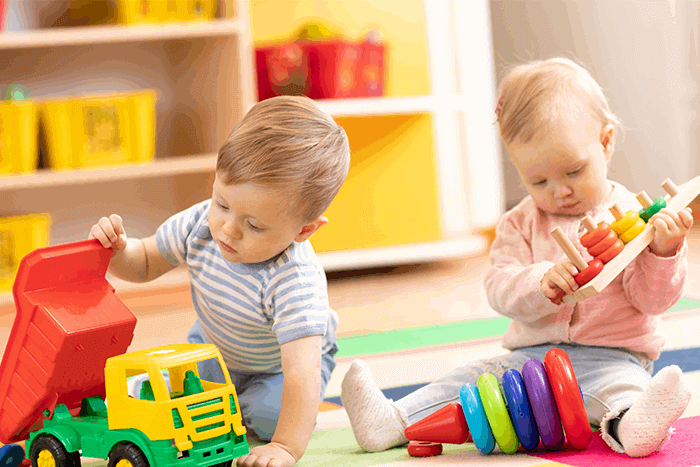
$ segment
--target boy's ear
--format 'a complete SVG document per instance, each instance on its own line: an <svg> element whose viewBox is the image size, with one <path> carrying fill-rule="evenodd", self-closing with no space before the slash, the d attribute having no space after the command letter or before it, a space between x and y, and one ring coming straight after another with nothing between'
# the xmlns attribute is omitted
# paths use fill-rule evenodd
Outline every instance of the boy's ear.
<svg viewBox="0 0 700 467"><path fill-rule="evenodd" d="M320 215L318 218L311 222L304 225L299 233L294 240L299 243L303 242L307 240L317 231L323 226L328 223L328 219Z"/></svg>
<svg viewBox="0 0 700 467"><path fill-rule="evenodd" d="M615 142L616 136L616 128L611 122L602 127L600 138L601 144L603 147L603 151L607 162L609 162L614 151Z"/></svg>

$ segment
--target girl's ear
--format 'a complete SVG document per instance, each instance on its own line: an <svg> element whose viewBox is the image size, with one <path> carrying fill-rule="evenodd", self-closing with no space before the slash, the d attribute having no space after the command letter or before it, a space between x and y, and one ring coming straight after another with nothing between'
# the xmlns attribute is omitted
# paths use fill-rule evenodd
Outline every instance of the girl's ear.
<svg viewBox="0 0 700 467"><path fill-rule="evenodd" d="M602 127L600 138L601 145L603 146L603 151L607 162L609 162L614 151L615 142L616 136L616 128L611 122Z"/></svg>
<svg viewBox="0 0 700 467"><path fill-rule="evenodd" d="M323 226L328 223L328 219L320 215L318 218L311 222L304 225L294 240L299 243L306 241L308 239L317 231Z"/></svg>

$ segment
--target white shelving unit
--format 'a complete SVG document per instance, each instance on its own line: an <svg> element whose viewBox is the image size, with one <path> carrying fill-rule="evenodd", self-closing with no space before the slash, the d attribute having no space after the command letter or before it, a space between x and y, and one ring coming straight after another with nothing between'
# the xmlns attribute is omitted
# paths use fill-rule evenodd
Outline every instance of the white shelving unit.
<svg viewBox="0 0 700 467"><path fill-rule="evenodd" d="M236 16L203 23L127 26L109 25L0 33L0 83L20 82L30 87L35 97L85 93L108 88L114 91L156 87L159 91L156 123L156 158L153 164L58 172L42 169L37 174L0 177L0 216L49 211L55 216L52 238L53 244L82 239L98 217L116 211L144 221L131 227L130 236L151 234L163 219L208 196L218 148L233 126L255 102L254 70L247 0L235 1ZM487 249L487 240L475 231L495 225L502 211L502 185L496 133L490 122L493 110L493 66L488 1L430 0L424 2L432 93L428 96L330 100L317 101L334 117L428 114L432 115L444 240L391 247L323 252L319 257L328 271L418 262L482 253ZM0 294L0 303L11 299L10 294Z"/></svg>

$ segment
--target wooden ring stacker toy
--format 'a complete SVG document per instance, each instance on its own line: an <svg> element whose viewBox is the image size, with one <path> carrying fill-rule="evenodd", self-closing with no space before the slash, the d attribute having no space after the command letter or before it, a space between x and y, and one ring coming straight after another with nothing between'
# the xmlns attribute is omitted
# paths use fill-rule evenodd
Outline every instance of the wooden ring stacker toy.
<svg viewBox="0 0 700 467"><path fill-rule="evenodd" d="M494 437L497 443L503 452L507 454L512 454L517 451L519 444L518 437L510 417L496 377L492 374L488 373L484 373L478 379L477 385L487 418Z"/></svg>
<svg viewBox="0 0 700 467"><path fill-rule="evenodd" d="M565 440L558 411L555 400L552 393L548 377L543 363L536 359L531 359L524 364L522 371L523 378L538 430L542 442L548 450L554 451L559 450L563 447Z"/></svg>
<svg viewBox="0 0 700 467"><path fill-rule="evenodd" d="M491 453L495 447L495 440L492 431L491 431L478 388L474 385L470 383L466 383L460 390L460 400L472 438L478 450L485 454Z"/></svg>
<svg viewBox="0 0 700 467"><path fill-rule="evenodd" d="M624 249L624 243L618 237L617 233L612 230L609 224L604 221L599 222L596 227L591 217L587 215L582 221L582 223L588 232L580 238L581 245L587 248L589 254L594 257L601 260L604 264L608 262Z"/></svg>
<svg viewBox="0 0 700 467"><path fill-rule="evenodd" d="M623 251L605 265L602 272L582 287L573 293L564 295L562 299L565 304L572 304L595 295L601 291L617 277L631 261L651 243L655 234L655 227L651 224L645 224L644 231L627 243ZM671 180L667 179L660 185L668 194L665 198L667 205L667 209L676 212L684 208L700 194L700 175L677 187ZM610 223L612 228L614 223Z"/></svg>
<svg viewBox="0 0 700 467"><path fill-rule="evenodd" d="M662 197L658 197L653 200L650 198L646 192L642 190L636 197L637 199L643 207L643 209L639 211L639 216L645 223L648 222L651 217L662 209L666 207L666 200Z"/></svg>
<svg viewBox="0 0 700 467"><path fill-rule="evenodd" d="M502 379L504 396L506 400L510 415L521 445L528 451L534 450L539 444L539 435L524 383L520 372L514 369L509 369L504 374Z"/></svg>
<svg viewBox="0 0 700 467"><path fill-rule="evenodd" d="M575 377L569 357L562 349L555 348L548 351L545 356L544 363L547 374L549 378L550 386L558 407L560 417L567 440L572 447L579 450L587 448L592 438L592 433L580 388Z"/></svg>
<svg viewBox="0 0 700 467"><path fill-rule="evenodd" d="M424 441L411 441L408 446L407 450L409 455L413 457L427 457L436 456L441 454L443 450L443 446L441 443Z"/></svg>

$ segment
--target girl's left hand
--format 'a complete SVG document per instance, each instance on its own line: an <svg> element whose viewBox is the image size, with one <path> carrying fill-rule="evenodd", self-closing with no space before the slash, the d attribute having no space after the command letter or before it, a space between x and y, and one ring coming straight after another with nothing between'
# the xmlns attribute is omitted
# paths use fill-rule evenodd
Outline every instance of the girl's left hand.
<svg viewBox="0 0 700 467"><path fill-rule="evenodd" d="M675 213L668 209L664 208L650 218L648 222L653 224L655 228L655 236L649 246L652 252L658 256L663 257L667 257L674 256L693 225L692 209L688 207Z"/></svg>
<svg viewBox="0 0 700 467"><path fill-rule="evenodd" d="M278 443L273 441L268 444L252 448L248 454L237 459L236 464L239 467L293 467L296 463L296 459L285 449Z"/></svg>

